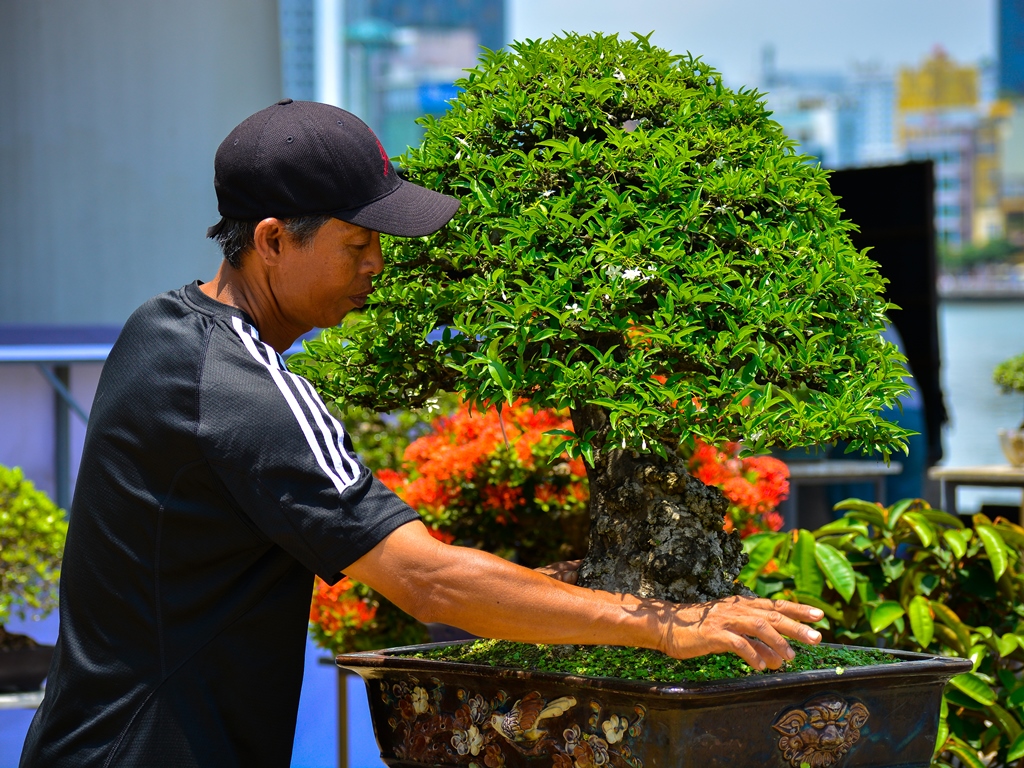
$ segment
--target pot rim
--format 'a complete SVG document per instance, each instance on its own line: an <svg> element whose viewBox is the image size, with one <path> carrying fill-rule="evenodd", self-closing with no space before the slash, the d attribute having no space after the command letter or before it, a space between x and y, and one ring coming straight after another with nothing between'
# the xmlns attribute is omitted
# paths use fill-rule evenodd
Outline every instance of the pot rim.
<svg viewBox="0 0 1024 768"><path fill-rule="evenodd" d="M440 642L342 654L336 657L337 666L354 672L367 680L380 677L386 672L435 673L442 669L468 676L504 679L527 679L541 683L558 683L629 694L653 693L678 699L705 697L710 694L736 694L778 686L798 687L855 680L859 681L891 677L895 670L891 664L842 668L843 672L837 672L837 668L780 673L767 672L742 678L688 683L655 683L600 676L588 676L448 661L415 658L406 654L470 643L474 640ZM911 677L943 681L973 668L972 660L891 649L877 648L903 660L898 666L900 679ZM824 647L841 648L858 647L823 643Z"/></svg>

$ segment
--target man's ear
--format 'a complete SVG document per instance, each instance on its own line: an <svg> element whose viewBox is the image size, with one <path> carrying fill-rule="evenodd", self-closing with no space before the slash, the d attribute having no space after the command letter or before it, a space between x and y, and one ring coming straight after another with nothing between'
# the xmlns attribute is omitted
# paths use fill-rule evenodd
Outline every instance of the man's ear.
<svg viewBox="0 0 1024 768"><path fill-rule="evenodd" d="M254 234L254 250L260 259L268 266L273 266L279 263L283 257L283 253L289 239L282 221L276 218L265 218L257 224Z"/></svg>

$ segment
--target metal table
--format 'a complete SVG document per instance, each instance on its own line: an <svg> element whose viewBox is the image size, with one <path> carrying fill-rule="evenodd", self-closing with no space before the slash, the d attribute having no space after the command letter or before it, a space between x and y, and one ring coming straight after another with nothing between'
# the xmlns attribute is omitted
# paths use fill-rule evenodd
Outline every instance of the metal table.
<svg viewBox="0 0 1024 768"><path fill-rule="evenodd" d="M1015 487L1024 489L1024 467L1016 467L1006 464L966 467L933 467L928 470L928 478L940 482L940 503L943 510L957 516L956 488L960 486L995 487ZM1022 513L1024 513L1024 500L1022 500Z"/></svg>
<svg viewBox="0 0 1024 768"><path fill-rule="evenodd" d="M36 709L41 704L43 697L43 690L20 693L4 693L0 694L0 710L13 709Z"/></svg>
<svg viewBox="0 0 1024 768"><path fill-rule="evenodd" d="M880 461L864 460L813 460L786 462L790 472L790 490L788 498L780 504L779 510L784 520L784 529L788 530L798 527L798 488L803 485L828 485L842 483L870 482L874 484L876 502L885 504L885 477L902 473L902 464L893 461L888 464Z"/></svg>

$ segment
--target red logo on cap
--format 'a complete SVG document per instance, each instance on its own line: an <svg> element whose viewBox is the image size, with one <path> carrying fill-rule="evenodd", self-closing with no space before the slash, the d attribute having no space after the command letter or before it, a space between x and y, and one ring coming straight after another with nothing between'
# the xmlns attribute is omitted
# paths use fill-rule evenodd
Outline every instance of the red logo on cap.
<svg viewBox="0 0 1024 768"><path fill-rule="evenodd" d="M385 177L388 175L389 169L389 160L385 150L382 145L380 141L374 136L381 156L384 164L383 173Z"/></svg>

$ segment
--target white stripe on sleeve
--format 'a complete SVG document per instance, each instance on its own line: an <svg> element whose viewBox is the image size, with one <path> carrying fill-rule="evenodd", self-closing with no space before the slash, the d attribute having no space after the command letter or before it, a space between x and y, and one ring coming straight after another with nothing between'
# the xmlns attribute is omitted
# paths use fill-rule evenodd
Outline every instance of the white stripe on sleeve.
<svg viewBox="0 0 1024 768"><path fill-rule="evenodd" d="M313 455L319 465L340 493L353 484L359 477L349 478L346 473L344 478L329 465L306 415L288 386L281 371L276 365L277 361L274 355L269 356L270 362L262 357L252 334L245 331L245 323L239 318L233 316L232 323L235 331L253 358L266 368L285 399L306 439Z"/></svg>

